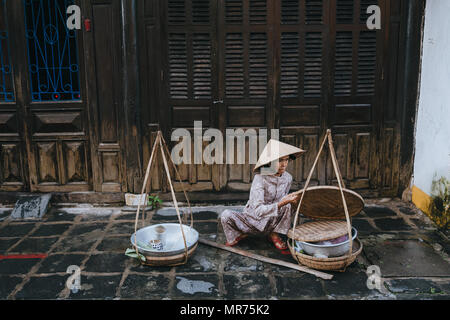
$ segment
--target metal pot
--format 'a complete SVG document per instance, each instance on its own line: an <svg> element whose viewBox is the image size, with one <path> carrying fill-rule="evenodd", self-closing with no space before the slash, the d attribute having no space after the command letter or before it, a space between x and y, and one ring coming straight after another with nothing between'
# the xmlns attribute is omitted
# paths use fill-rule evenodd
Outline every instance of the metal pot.
<svg viewBox="0 0 450 320"><path fill-rule="evenodd" d="M303 250L306 254L314 256L319 258L336 257L344 255L349 252L349 240L345 241L337 244L323 245L314 244L306 242L300 241L295 241L296 245L294 246L297 251ZM352 240L354 241L357 236L357 230L352 226Z"/></svg>
<svg viewBox="0 0 450 320"><path fill-rule="evenodd" d="M170 256L182 253L186 250L185 249L183 238L181 231L180 225L175 223L162 223L164 224L153 225L137 230L136 235L136 243L139 252L146 256ZM198 232L189 226L183 225L183 229L186 240L186 244L189 250L197 243L199 236ZM135 244L135 234L133 233L130 238L132 244ZM154 245L157 241L160 245Z"/></svg>

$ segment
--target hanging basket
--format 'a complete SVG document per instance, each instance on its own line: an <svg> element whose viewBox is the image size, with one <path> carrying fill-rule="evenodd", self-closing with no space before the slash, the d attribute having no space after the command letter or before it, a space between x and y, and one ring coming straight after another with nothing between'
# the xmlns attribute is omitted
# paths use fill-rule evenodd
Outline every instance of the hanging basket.
<svg viewBox="0 0 450 320"><path fill-rule="evenodd" d="M146 256L146 263L142 262L142 264L149 266L174 266L181 265L186 263L186 259L188 259L192 256L198 245L198 243L195 243L195 244L192 248L188 250L187 255L184 252L179 254L161 257L150 256Z"/></svg>
<svg viewBox="0 0 450 320"><path fill-rule="evenodd" d="M294 193L298 197L292 202L292 207L297 207L292 229L288 231L288 246L293 257L300 265L304 265L314 269L323 270L345 271L346 267L351 264L362 251L362 244L356 237L354 241L352 235L351 217L359 213L364 207L364 202L362 196L351 190L345 189L345 185L339 170L336 157L330 130L328 129L312 167L310 171L304 188ZM296 250L295 241L313 242L324 241L339 237L348 234L348 253L344 255L336 257L317 257L302 253ZM338 183L338 187L332 186L317 186L309 188L309 184L313 173L324 146L328 140L331 158L334 170ZM300 208L302 208L301 212L305 217L316 219L315 221L297 225Z"/></svg>
<svg viewBox="0 0 450 320"><path fill-rule="evenodd" d="M341 191L339 187L335 186L314 186L308 188L306 192L302 189L293 193L297 196L291 205L291 207L297 207L303 192L305 192L304 198L302 204L302 209L301 213L309 218L316 219L327 220L346 219L345 212L341 196ZM350 217L357 215L364 209L364 200L359 194L351 190L344 188L342 188L343 195L344 194L349 216Z"/></svg>
<svg viewBox="0 0 450 320"><path fill-rule="evenodd" d="M143 227L144 220L142 215L142 229L137 229L141 204L138 204L135 221L135 231L131 236L130 240L138 256L143 254L145 261L139 260L142 264L150 266L172 266L185 264L197 248L199 234L193 227L193 218L189 200L182 184L180 176L175 166L171 160L170 155L161 132L162 131L158 131L147 168L141 193L141 199L149 184L148 181L151 168L157 146L159 146L161 153L165 170L171 191L173 201L178 218L178 224L174 223L164 223ZM183 224L173 187L166 157L165 151L179 179L179 180L189 207L190 225ZM142 212L144 216L146 200Z"/></svg>
<svg viewBox="0 0 450 320"><path fill-rule="evenodd" d="M339 257L327 258L320 258L298 252L292 247L291 243L288 242L289 249L295 260L301 264L311 268L319 270L338 271L343 271L349 265L354 262L357 256L361 253L363 246L359 239L355 239L353 243L352 254Z"/></svg>

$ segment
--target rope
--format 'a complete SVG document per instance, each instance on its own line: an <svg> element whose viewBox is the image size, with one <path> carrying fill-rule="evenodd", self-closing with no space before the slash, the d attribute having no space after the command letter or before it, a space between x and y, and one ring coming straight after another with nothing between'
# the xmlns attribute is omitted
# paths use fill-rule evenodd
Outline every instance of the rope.
<svg viewBox="0 0 450 320"><path fill-rule="evenodd" d="M297 224L297 222L299 211L300 208L305 194L310 182L313 173L316 166L321 153L328 137L326 134L325 137L320 146L319 151L316 157L312 167L308 175L307 180L306 182L298 205L297 208L295 217L292 232L292 248L295 248L294 237L295 233L295 228ZM296 260L300 263L300 261L298 261L296 256L295 255Z"/></svg>
<svg viewBox="0 0 450 320"><path fill-rule="evenodd" d="M349 237L349 255L348 257L350 258L352 254L352 247L353 243L351 231L351 227L349 215L347 205L344 194L343 189L341 182L342 178L338 169L338 166L336 156L334 150L332 138L330 129L329 131L328 129L327 133L329 144L330 151L334 169L336 174L341 195L345 214L346 218L347 226Z"/></svg>
<svg viewBox="0 0 450 320"><path fill-rule="evenodd" d="M182 182L181 177L173 161L171 161L172 166L174 169L176 173L181 186L188 205L190 217L191 219L190 227L192 228L193 226L193 216L191 206L185 190L184 186ZM165 142L164 137L161 136L162 140L164 144L165 149L168 155L169 157L170 155L170 154L166 143ZM187 224L187 220L186 218L186 222Z"/></svg>
<svg viewBox="0 0 450 320"><path fill-rule="evenodd" d="M329 147L332 161L333 161L333 158L336 162L336 166L334 165L334 161L333 163L333 167L334 167L337 180L340 181L341 184L343 188L345 188L345 184L341 174L339 166L337 164L337 159L334 147L334 145L331 134L331 131L327 131L327 135L329 135L328 139L329 143ZM336 172L337 170L337 174Z"/></svg>
<svg viewBox="0 0 450 320"><path fill-rule="evenodd" d="M148 179L153 158L156 148L156 146L160 139L160 136L159 131L153 146L152 151L147 168L140 197L142 198L143 194L144 194ZM135 219L135 223L134 242L133 246L134 245L136 252L137 255L139 256L136 239L137 228L138 218L139 218L140 206L141 202L139 198L138 205L138 206Z"/></svg>
<svg viewBox="0 0 450 320"><path fill-rule="evenodd" d="M184 243L185 249L185 263L187 262L188 256L188 250L185 236L181 219L181 217L179 212L178 203L176 199L168 167L166 158L164 152L162 142L160 139L160 148L163 159L164 166L167 176L169 184L171 191L172 197L177 214L180 225L182 235Z"/></svg>
<svg viewBox="0 0 450 320"><path fill-rule="evenodd" d="M336 175L342 199L347 225L347 229L349 236L349 253L348 257L346 261L350 260L352 253L352 248L353 242L351 232L351 228L350 219L349 215L346 201L343 190L345 186L341 173L340 173L334 148L330 129L327 129L325 136L322 142L318 153L316 157L313 165L308 175L296 212L293 225L292 232L292 239L291 237L292 248L295 248L294 238L295 236L295 230L297 223L298 216L303 199L308 187L313 173L315 168L326 141L328 141L329 148L334 171ZM301 264L300 259L294 253L294 258ZM346 266L345 264L344 269L345 271ZM295 253L295 249L292 250Z"/></svg>
<svg viewBox="0 0 450 320"><path fill-rule="evenodd" d="M158 131L152 150L152 152L147 167L142 189L141 194L141 199L146 189L150 171L157 145L159 144L163 160L163 162L171 190L172 197L179 221L185 249L184 253L185 257L184 262L172 264L169 265L172 266L181 265L186 263L188 258L188 249L182 223L177 201L175 195L171 180L166 158L164 153L163 144L168 152L164 139L162 135L161 131ZM137 228L141 203L139 200L135 220L135 224L134 241L133 245L136 251L136 253L139 257L139 255L136 238ZM189 201L187 197L186 193L183 188L184 193L189 205L191 216L191 228L193 224L192 214ZM138 260L142 263L140 264L152 266L154 264L144 262L140 259ZM180 176L173 162L171 162L174 167L177 174L181 182Z"/></svg>

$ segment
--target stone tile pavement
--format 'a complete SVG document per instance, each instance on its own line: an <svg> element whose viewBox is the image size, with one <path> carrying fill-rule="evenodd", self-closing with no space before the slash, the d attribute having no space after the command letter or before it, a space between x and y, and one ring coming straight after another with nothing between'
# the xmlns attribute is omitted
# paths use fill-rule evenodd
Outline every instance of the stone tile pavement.
<svg viewBox="0 0 450 320"><path fill-rule="evenodd" d="M450 299L450 243L447 235L437 231L427 217L412 205L398 200L378 200L366 200L366 208L352 221L364 246L363 254L343 273L329 272L334 275L333 280L323 280L295 270L261 262L201 244L186 265L171 267L153 267L141 266L137 260L124 255L126 248L130 247L130 236L134 231L135 211L131 208L94 207L87 205L53 207L41 220L25 221L9 221L4 207L0 219L0 299ZM195 228L203 238L223 243L225 239L218 217L227 206L205 206L194 206ZM264 237L254 236L242 241L237 247L263 255L295 263L292 257L279 254ZM144 225L165 222L176 222L175 209L164 207L155 211L147 211L144 218ZM81 290L75 293L66 289L66 282L70 276L66 271L71 264L81 267ZM380 266L382 284L381 291L368 288L366 270L371 264ZM11 259L11 255L26 255L45 254L45 258L29 256L25 259Z"/></svg>

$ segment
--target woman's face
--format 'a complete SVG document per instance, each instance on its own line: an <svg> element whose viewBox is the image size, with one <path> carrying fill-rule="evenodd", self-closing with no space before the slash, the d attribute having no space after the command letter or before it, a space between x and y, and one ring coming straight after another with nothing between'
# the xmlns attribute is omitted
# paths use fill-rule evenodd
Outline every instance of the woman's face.
<svg viewBox="0 0 450 320"><path fill-rule="evenodd" d="M282 174L286 171L289 160L289 156L284 156L286 157L283 157L278 160L277 169L277 174Z"/></svg>

